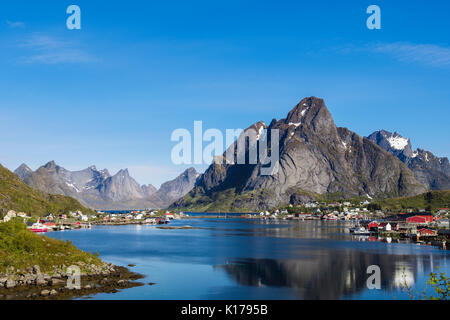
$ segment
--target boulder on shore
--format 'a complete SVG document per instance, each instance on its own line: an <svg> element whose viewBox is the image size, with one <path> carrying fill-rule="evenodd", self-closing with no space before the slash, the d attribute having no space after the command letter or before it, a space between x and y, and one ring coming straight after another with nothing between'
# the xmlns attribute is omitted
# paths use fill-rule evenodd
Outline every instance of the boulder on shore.
<svg viewBox="0 0 450 320"><path fill-rule="evenodd" d="M5 286L8 290L9 289L16 287L17 284L16 281L8 279L5 284Z"/></svg>
<svg viewBox="0 0 450 320"><path fill-rule="evenodd" d="M41 296L46 296L50 295L50 291L48 290L42 290L41 292Z"/></svg>

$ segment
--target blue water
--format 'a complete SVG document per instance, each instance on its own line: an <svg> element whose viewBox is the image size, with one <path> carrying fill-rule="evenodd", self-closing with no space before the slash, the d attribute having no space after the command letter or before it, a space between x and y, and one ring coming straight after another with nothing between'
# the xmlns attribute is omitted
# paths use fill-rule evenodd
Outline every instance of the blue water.
<svg viewBox="0 0 450 320"><path fill-rule="evenodd" d="M90 230L75 230L47 234L55 238L70 240L81 249L99 253L103 260L120 265L136 264L132 270L145 275L145 286L128 289L112 294L97 294L93 299L390 299L409 299L408 293L400 287L405 283L422 293L429 272L439 266L441 271L450 273L450 253L433 247L407 243L374 242L346 234L344 222L298 221L264 221L257 219L201 219L173 220L172 226L190 225L196 229L176 230L163 230L151 225L97 226ZM368 290L366 283L368 276L367 267L371 265L379 265L381 273L381 290ZM150 287L149 282L157 283Z"/></svg>

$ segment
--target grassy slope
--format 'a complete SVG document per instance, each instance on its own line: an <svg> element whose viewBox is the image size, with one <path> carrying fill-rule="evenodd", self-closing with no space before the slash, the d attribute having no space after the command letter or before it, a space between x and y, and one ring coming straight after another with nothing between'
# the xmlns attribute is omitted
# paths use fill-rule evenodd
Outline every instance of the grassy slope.
<svg viewBox="0 0 450 320"><path fill-rule="evenodd" d="M71 211L80 210L85 213L93 213L93 211L83 206L76 200L70 197L58 195L51 195L40 192L26 185L22 180L9 170L0 165L0 216L10 210L14 210L18 212L24 212L30 215L37 216L41 216L47 213L59 213Z"/></svg>
<svg viewBox="0 0 450 320"><path fill-rule="evenodd" d="M188 193L183 199L183 208L175 208L179 210L198 212L256 212L254 208L251 204L270 195L266 194L263 190L256 190L240 195L235 193L235 189L227 189L227 190L216 192L210 197L201 193Z"/></svg>
<svg viewBox="0 0 450 320"><path fill-rule="evenodd" d="M70 243L37 235L28 230L23 223L15 221L11 221L7 223L0 223L0 273L4 273L10 266L14 266L14 269L26 270L26 268L36 265L40 266L42 272L51 274L55 266L62 268L63 264L67 267L82 262L86 264L94 264L98 266L102 263L100 259L93 255L80 250Z"/></svg>
<svg viewBox="0 0 450 320"><path fill-rule="evenodd" d="M383 210L400 210L409 208L416 209L421 209L421 208L433 211L440 208L446 208L450 207L450 190L445 190L441 191L432 191L422 194L416 196L408 197L386 199L373 202L380 205Z"/></svg>

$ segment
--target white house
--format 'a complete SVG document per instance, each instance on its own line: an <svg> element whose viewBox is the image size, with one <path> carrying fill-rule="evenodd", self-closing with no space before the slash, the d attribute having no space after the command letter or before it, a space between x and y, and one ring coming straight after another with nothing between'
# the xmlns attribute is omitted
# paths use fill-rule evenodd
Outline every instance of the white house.
<svg viewBox="0 0 450 320"><path fill-rule="evenodd" d="M8 222L9 221L13 218L17 217L16 212L12 210L10 210L3 219L4 222Z"/></svg>
<svg viewBox="0 0 450 320"><path fill-rule="evenodd" d="M316 208L318 206L317 203L311 202L307 202L309 203L306 203L305 207L308 208Z"/></svg>

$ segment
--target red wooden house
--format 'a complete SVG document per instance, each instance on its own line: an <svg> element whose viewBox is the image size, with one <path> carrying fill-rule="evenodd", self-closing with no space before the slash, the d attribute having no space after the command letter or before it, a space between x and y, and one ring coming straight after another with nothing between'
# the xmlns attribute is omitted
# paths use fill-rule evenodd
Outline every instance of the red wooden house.
<svg viewBox="0 0 450 320"><path fill-rule="evenodd" d="M422 236L432 236L436 235L436 232L433 230L426 228L422 228L417 231L417 235L418 234Z"/></svg>
<svg viewBox="0 0 450 320"><path fill-rule="evenodd" d="M407 223L424 224L428 223L433 221L433 217L430 215L426 215L420 216L422 215L417 215L407 218L406 221Z"/></svg>

